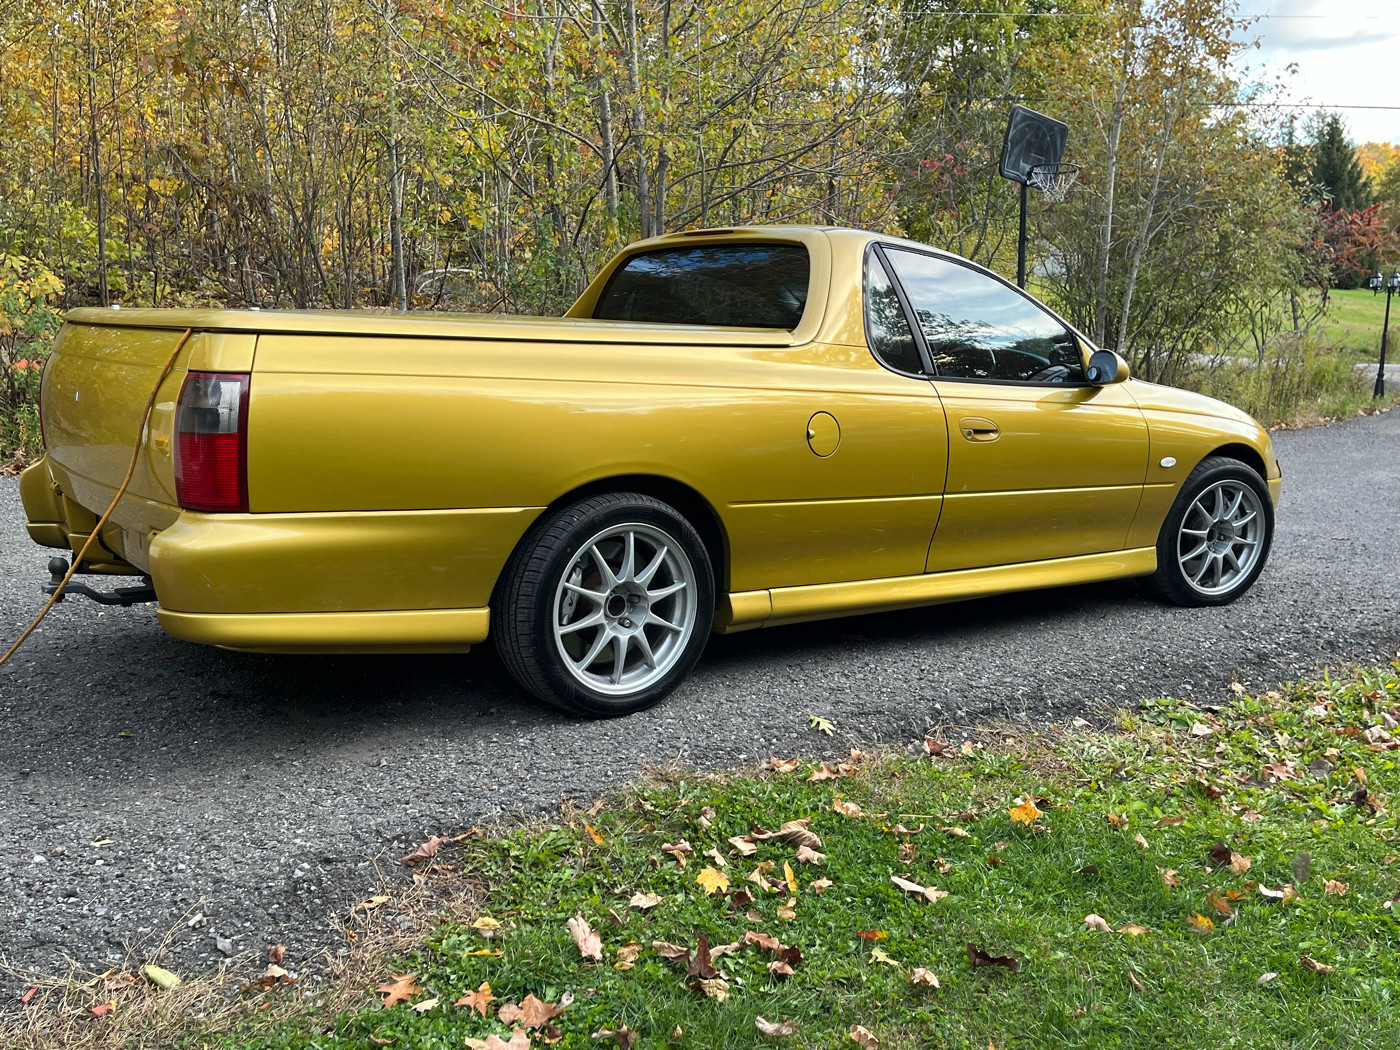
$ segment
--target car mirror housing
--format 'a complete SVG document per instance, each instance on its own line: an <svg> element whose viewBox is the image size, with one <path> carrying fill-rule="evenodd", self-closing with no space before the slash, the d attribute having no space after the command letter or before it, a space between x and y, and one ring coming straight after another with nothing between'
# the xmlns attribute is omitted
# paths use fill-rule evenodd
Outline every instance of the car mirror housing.
<svg viewBox="0 0 1400 1050"><path fill-rule="evenodd" d="M1130 377L1130 369L1127 361L1115 352L1107 350L1097 350L1090 356L1085 374L1089 383L1096 386L1102 386L1124 382Z"/></svg>

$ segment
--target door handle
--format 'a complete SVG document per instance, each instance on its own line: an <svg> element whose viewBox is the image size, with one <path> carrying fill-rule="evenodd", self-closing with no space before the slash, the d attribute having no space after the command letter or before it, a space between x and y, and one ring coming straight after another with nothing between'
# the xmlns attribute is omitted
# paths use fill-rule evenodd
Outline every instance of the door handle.
<svg viewBox="0 0 1400 1050"><path fill-rule="evenodd" d="M966 417L961 419L959 424L962 435L967 440L975 442L988 442L996 440L999 436L999 429L993 421L979 417Z"/></svg>

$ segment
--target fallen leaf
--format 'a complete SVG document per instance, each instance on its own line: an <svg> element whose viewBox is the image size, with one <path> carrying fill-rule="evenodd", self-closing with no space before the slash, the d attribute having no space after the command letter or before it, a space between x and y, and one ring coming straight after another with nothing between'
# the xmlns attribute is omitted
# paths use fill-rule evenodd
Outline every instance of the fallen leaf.
<svg viewBox="0 0 1400 1050"><path fill-rule="evenodd" d="M938 890L935 886L925 887L897 876L891 876L890 880L896 887L905 892L917 896L922 896L930 902L934 902L949 895L947 891Z"/></svg>
<svg viewBox="0 0 1400 1050"><path fill-rule="evenodd" d="M439 1004L440 1000L434 997L422 1001L411 1006L412 1010L420 1014L428 1012Z"/></svg>
<svg viewBox="0 0 1400 1050"><path fill-rule="evenodd" d="M1127 923L1119 927L1117 932L1132 936L1143 936L1150 932L1149 928L1133 923Z"/></svg>
<svg viewBox="0 0 1400 1050"><path fill-rule="evenodd" d="M716 816L716 811L714 806L707 806L703 807L699 815L698 822L704 830L711 827Z"/></svg>
<svg viewBox="0 0 1400 1050"><path fill-rule="evenodd" d="M568 920L567 924L581 957L593 959L600 962L603 960L603 955L600 936L594 932L580 913Z"/></svg>
<svg viewBox="0 0 1400 1050"><path fill-rule="evenodd" d="M1219 892L1212 890L1207 893L1206 898L1208 905L1221 915L1227 917L1233 914L1233 907Z"/></svg>
<svg viewBox="0 0 1400 1050"><path fill-rule="evenodd" d="M793 869L790 863L784 862L783 868L784 872L784 880L790 893L795 894L799 892L799 886Z"/></svg>
<svg viewBox="0 0 1400 1050"><path fill-rule="evenodd" d="M1237 854L1232 854L1230 864L1231 871L1237 875L1243 874L1250 869L1252 862L1250 857Z"/></svg>
<svg viewBox="0 0 1400 1050"><path fill-rule="evenodd" d="M608 1029L600 1029L592 1034L591 1039L612 1039L621 1050L631 1050L638 1037L638 1032L624 1026L616 1030Z"/></svg>
<svg viewBox="0 0 1400 1050"><path fill-rule="evenodd" d="M1009 815L1012 821L1028 825L1032 823L1044 813L1036 806L1035 801L1031 796L1026 795L1021 803L1010 808Z"/></svg>
<svg viewBox="0 0 1400 1050"><path fill-rule="evenodd" d="M552 1045L561 1041L563 1037L563 1032L559 1027L550 1025L541 1032L541 1038L546 1045Z"/></svg>
<svg viewBox="0 0 1400 1050"><path fill-rule="evenodd" d="M1256 985L1261 986L1275 980L1278 976L1277 972L1270 971L1263 974L1258 978L1256 980Z"/></svg>
<svg viewBox="0 0 1400 1050"><path fill-rule="evenodd" d="M1181 816L1176 816L1172 817L1163 817L1156 822L1157 826L1175 826L1184 823L1185 818Z"/></svg>
<svg viewBox="0 0 1400 1050"><path fill-rule="evenodd" d="M795 910L796 902L796 897L788 898L786 903L778 907L776 913L779 918L787 920L792 920L796 918Z"/></svg>
<svg viewBox="0 0 1400 1050"><path fill-rule="evenodd" d="M796 858L799 863L818 864L826 859L826 855L810 848L806 846L802 846L798 848Z"/></svg>
<svg viewBox="0 0 1400 1050"><path fill-rule="evenodd" d="M966 838L970 837L970 832L963 828L954 826L941 827L940 830L953 837L960 838Z"/></svg>
<svg viewBox="0 0 1400 1050"><path fill-rule="evenodd" d="M470 926L484 937L489 939L497 935L502 926L500 921L488 916L479 916Z"/></svg>
<svg viewBox="0 0 1400 1050"><path fill-rule="evenodd" d="M1128 817L1113 813L1109 813L1106 818L1109 824L1116 827L1127 827L1130 822Z"/></svg>
<svg viewBox="0 0 1400 1050"><path fill-rule="evenodd" d="M368 912L388 902L391 898L387 895L376 895L356 904L352 911L358 910Z"/></svg>
<svg viewBox="0 0 1400 1050"><path fill-rule="evenodd" d="M857 937L867 940L882 940L888 937L887 931L881 930L875 930L871 931L856 931Z"/></svg>
<svg viewBox="0 0 1400 1050"><path fill-rule="evenodd" d="M380 986L376 989L383 997L383 1007L388 1008L405 1001L420 995L422 990L415 975L409 974L397 974L392 977L390 981Z"/></svg>
<svg viewBox="0 0 1400 1050"><path fill-rule="evenodd" d="M1336 967L1321 963L1307 955L1301 955L1299 962L1302 967L1316 973L1324 975L1332 973Z"/></svg>
<svg viewBox="0 0 1400 1050"><path fill-rule="evenodd" d="M857 818L862 816L862 808L857 804L842 801L841 796L836 796L833 800L832 808L836 812L848 817Z"/></svg>
<svg viewBox="0 0 1400 1050"><path fill-rule="evenodd" d="M735 836L726 840L743 856L751 856L756 853L758 848L752 840L746 836Z"/></svg>
<svg viewBox="0 0 1400 1050"><path fill-rule="evenodd" d="M631 897L629 901L629 906L635 908L646 910L657 906L663 901L663 897L654 893L646 893L638 892Z"/></svg>
<svg viewBox="0 0 1400 1050"><path fill-rule="evenodd" d="M1190 735L1198 737L1202 737L1211 735L1213 731L1210 727L1203 722L1195 722L1191 727L1189 731Z"/></svg>
<svg viewBox="0 0 1400 1050"><path fill-rule="evenodd" d="M872 949L869 955L869 962L886 965L902 970L903 968L901 964L882 949L877 947Z"/></svg>
<svg viewBox="0 0 1400 1050"><path fill-rule="evenodd" d="M1141 833L1136 833L1133 838L1133 842L1141 849L1145 851L1150 849L1149 843Z"/></svg>
<svg viewBox="0 0 1400 1050"><path fill-rule="evenodd" d="M728 861L720 853L717 848L713 848L704 852L704 855L712 860L717 868L724 868L728 866Z"/></svg>
<svg viewBox="0 0 1400 1050"><path fill-rule="evenodd" d="M808 782L813 782L822 781L839 778L842 774L835 770L827 762L821 762L817 768L804 779Z"/></svg>
<svg viewBox="0 0 1400 1050"><path fill-rule="evenodd" d="M688 960L690 955L689 949L683 946L661 941L652 941L652 949L668 961Z"/></svg>
<svg viewBox="0 0 1400 1050"><path fill-rule="evenodd" d="M760 1015L755 1017L755 1025L758 1031L766 1037L775 1038L785 1038L794 1035L800 1028L800 1021L785 1019L780 1022L772 1022L768 1021Z"/></svg>
<svg viewBox="0 0 1400 1050"><path fill-rule="evenodd" d="M633 967L637 958L643 950L642 945L636 942L629 942L617 950L614 970L627 970Z"/></svg>
<svg viewBox="0 0 1400 1050"><path fill-rule="evenodd" d="M943 757L948 750L950 745L945 742L929 737L925 737L922 744L925 754L935 757Z"/></svg>
<svg viewBox="0 0 1400 1050"><path fill-rule="evenodd" d="M693 981L691 986L707 997L723 1003L729 996L729 983L721 978L710 978Z"/></svg>
<svg viewBox="0 0 1400 1050"><path fill-rule="evenodd" d="M975 968L990 966L1000 966L1019 974L1020 970L1020 962L1013 957L1009 956L993 956L968 941L966 948L970 963Z"/></svg>
<svg viewBox="0 0 1400 1050"><path fill-rule="evenodd" d="M1186 917L1186 923L1191 930L1199 934L1208 934L1214 931L1215 925L1211 919L1199 913Z"/></svg>
<svg viewBox="0 0 1400 1050"><path fill-rule="evenodd" d="M95 1017L101 1017L111 1012L115 1009L115 1002L103 1002L95 1005L89 1008L91 1014Z"/></svg>
<svg viewBox="0 0 1400 1050"><path fill-rule="evenodd" d="M813 892L817 894L822 894L833 885L831 880L823 878L810 883L808 888Z"/></svg>
<svg viewBox="0 0 1400 1050"><path fill-rule="evenodd" d="M712 964L707 935L701 934L698 940L696 948L693 956L690 960L687 971L687 979L698 978L704 980L718 978L718 972Z"/></svg>
<svg viewBox="0 0 1400 1050"><path fill-rule="evenodd" d="M1345 896L1349 888L1349 883L1336 881L1329 879L1324 883L1324 895L1330 895Z"/></svg>
<svg viewBox="0 0 1400 1050"><path fill-rule="evenodd" d="M941 988L938 978L933 972L923 967L917 967L910 973L909 980L910 984L917 985L921 985L937 989Z"/></svg>
<svg viewBox="0 0 1400 1050"><path fill-rule="evenodd" d="M1165 869L1158 866L1157 870L1164 885L1170 888L1176 888L1179 884L1178 872L1174 869Z"/></svg>
<svg viewBox="0 0 1400 1050"><path fill-rule="evenodd" d="M432 835L428 840L420 845L411 853L401 858L401 862L409 866L413 866L434 858L442 845L448 839Z"/></svg>
<svg viewBox="0 0 1400 1050"><path fill-rule="evenodd" d="M1112 929L1106 921L1099 915L1095 913L1090 913L1084 918L1083 923L1087 929L1105 932L1112 932Z"/></svg>
<svg viewBox="0 0 1400 1050"><path fill-rule="evenodd" d="M797 758L787 759L780 759L776 757L770 757L764 764L765 767L773 771L781 773L789 773L798 769L800 763Z"/></svg>
<svg viewBox="0 0 1400 1050"><path fill-rule="evenodd" d="M1272 888L1261 885L1258 893L1267 901L1284 905L1291 903L1299 899L1300 895L1292 884L1285 884L1276 888Z"/></svg>
<svg viewBox="0 0 1400 1050"><path fill-rule="evenodd" d="M284 961L286 950L286 945L275 945L268 950L268 963L280 965Z"/></svg>
<svg viewBox="0 0 1400 1050"><path fill-rule="evenodd" d="M696 875L696 881L704 889L707 896L726 891L729 886L729 878L714 867L706 867Z"/></svg>
<svg viewBox="0 0 1400 1050"><path fill-rule="evenodd" d="M1142 983L1134 971L1130 969L1127 972L1128 978L1131 984L1140 991L1144 990Z"/></svg>
<svg viewBox="0 0 1400 1050"><path fill-rule="evenodd" d="M291 976L286 970L274 963L270 963L262 974L248 985L244 986L244 990L256 989L264 991L279 987L284 987L296 983L298 978Z"/></svg>
<svg viewBox="0 0 1400 1050"><path fill-rule="evenodd" d="M786 821L776 832L757 832L748 837L754 841L776 839L798 848L805 846L818 850L822 845L821 839L807 828L811 818L803 818L798 820Z"/></svg>
<svg viewBox="0 0 1400 1050"><path fill-rule="evenodd" d="M687 840L682 839L675 843L663 843L661 850L672 857L683 869L686 865L685 854L694 854L693 848Z"/></svg>
<svg viewBox="0 0 1400 1050"><path fill-rule="evenodd" d="M880 1045L878 1039L868 1030L862 1026L853 1023L849 1030L849 1037L866 1050L878 1050Z"/></svg>
<svg viewBox="0 0 1400 1050"><path fill-rule="evenodd" d="M495 999L489 982L483 981L475 991L469 991L456 1001L454 1006L467 1008L483 1017L488 1016L488 1007Z"/></svg>
<svg viewBox="0 0 1400 1050"><path fill-rule="evenodd" d="M595 844L599 845L603 845L606 841L604 836L589 824L585 823L584 827L587 832Z"/></svg>
<svg viewBox="0 0 1400 1050"><path fill-rule="evenodd" d="M142 965L141 972L146 978L164 990L168 991L181 984L181 978L171 971L152 964Z"/></svg>
<svg viewBox="0 0 1400 1050"><path fill-rule="evenodd" d="M821 717L809 714L809 728L813 729L829 736L834 734L834 726L830 721Z"/></svg>
<svg viewBox="0 0 1400 1050"><path fill-rule="evenodd" d="M783 960L774 960L767 965L768 972L775 976L783 977L792 976L794 972L794 968L790 964Z"/></svg>

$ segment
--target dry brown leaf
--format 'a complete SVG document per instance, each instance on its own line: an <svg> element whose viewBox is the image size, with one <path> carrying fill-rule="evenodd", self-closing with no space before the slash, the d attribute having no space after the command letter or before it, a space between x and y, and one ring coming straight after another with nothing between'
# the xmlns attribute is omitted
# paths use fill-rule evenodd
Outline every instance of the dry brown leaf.
<svg viewBox="0 0 1400 1050"><path fill-rule="evenodd" d="M794 1035L800 1028L800 1021L785 1019L780 1022L772 1022L768 1021L760 1015L755 1017L755 1025L758 1031L766 1037L775 1038L785 1038Z"/></svg>
<svg viewBox="0 0 1400 1050"><path fill-rule="evenodd" d="M774 960L767 965L768 971L775 976L783 977L790 976L794 973L792 966L783 960Z"/></svg>
<svg viewBox="0 0 1400 1050"><path fill-rule="evenodd" d="M862 1026L853 1023L849 1030L849 1037L865 1050L878 1050L880 1044L877 1038L868 1030Z"/></svg>
<svg viewBox="0 0 1400 1050"><path fill-rule="evenodd" d="M1127 827L1130 822L1128 817L1114 813L1109 813L1106 819L1112 826L1119 827Z"/></svg>
<svg viewBox="0 0 1400 1050"><path fill-rule="evenodd" d="M1000 966L1019 974L1020 970L1020 962L1013 957L1009 956L993 956L968 941L965 946L971 965L975 968L990 966Z"/></svg>
<svg viewBox="0 0 1400 1050"><path fill-rule="evenodd" d="M929 901L934 902L949 895L947 891L938 890L935 886L925 887L897 876L891 876L890 880L897 888L912 895L923 897Z"/></svg>
<svg viewBox="0 0 1400 1050"><path fill-rule="evenodd" d="M665 899L661 896L654 893L646 893L638 892L631 897L629 903L630 907L646 910L657 906Z"/></svg>
<svg viewBox="0 0 1400 1050"><path fill-rule="evenodd" d="M966 838L970 837L970 832L963 828L955 826L949 826L945 827L940 827L940 830L953 837L960 838Z"/></svg>
<svg viewBox="0 0 1400 1050"><path fill-rule="evenodd" d="M704 980L712 979L719 976L718 971L713 967L707 935L702 934L698 939L696 948L693 956L690 960L687 971L687 980L696 978Z"/></svg>
<svg viewBox="0 0 1400 1050"><path fill-rule="evenodd" d="M661 848L662 852L668 854L678 863L681 868L686 868L686 854L694 854L693 846L686 840L682 839L674 843L663 843Z"/></svg>
<svg viewBox="0 0 1400 1050"><path fill-rule="evenodd" d="M1307 955L1301 955L1299 962L1302 967L1316 973L1323 975L1332 973L1336 967L1321 963Z"/></svg>
<svg viewBox="0 0 1400 1050"><path fill-rule="evenodd" d="M816 770L811 773L805 778L807 782L811 782L822 781L839 778L842 774L835 770L827 762L821 762Z"/></svg>
<svg viewBox="0 0 1400 1050"><path fill-rule="evenodd" d="M790 897L784 905L779 906L776 913L779 918L786 920L792 920L796 918L795 909L797 900L796 897Z"/></svg>
<svg viewBox="0 0 1400 1050"><path fill-rule="evenodd" d="M580 913L568 920L567 924L574 941L582 957L601 962L603 958L603 954L600 936L593 930Z"/></svg>
<svg viewBox="0 0 1400 1050"><path fill-rule="evenodd" d="M1108 923L1099 915L1095 913L1090 913L1084 918L1083 923L1087 929L1105 932L1113 932Z"/></svg>
<svg viewBox="0 0 1400 1050"><path fill-rule="evenodd" d="M832 807L834 811L848 817L857 818L862 816L862 808L857 804L843 801L840 796L834 797Z"/></svg>
<svg viewBox="0 0 1400 1050"><path fill-rule="evenodd" d="M636 942L629 942L617 950L614 970L627 970L633 968L636 960L643 950L642 945Z"/></svg>
<svg viewBox="0 0 1400 1050"><path fill-rule="evenodd" d="M754 855L757 851L757 847L751 839L747 836L734 836L727 840L741 855L746 857Z"/></svg>
<svg viewBox="0 0 1400 1050"><path fill-rule="evenodd" d="M1349 883L1336 881L1329 879L1324 883L1324 895L1330 895L1345 896L1349 888Z"/></svg>
<svg viewBox="0 0 1400 1050"><path fill-rule="evenodd" d="M819 849L822 845L821 839L807 828L811 818L803 818L798 820L786 821L776 832L757 832L748 837L753 841L775 839L796 847L807 846L813 849Z"/></svg>
<svg viewBox="0 0 1400 1050"><path fill-rule="evenodd" d="M1117 932L1132 936L1143 936L1150 932L1149 928L1133 923L1127 923L1119 927Z"/></svg>
<svg viewBox="0 0 1400 1050"><path fill-rule="evenodd" d="M414 1011L421 1014L429 1011L438 1005L440 1001L438 998L434 997L422 1001L409 1007Z"/></svg>
<svg viewBox="0 0 1400 1050"><path fill-rule="evenodd" d="M467 1008L483 1017L487 1016L489 1006L495 999L489 982L483 981L475 991L469 991L455 1002L454 1006Z"/></svg>
<svg viewBox="0 0 1400 1050"><path fill-rule="evenodd" d="M443 843L449 841L445 838L431 835L430 838L411 853L402 858L401 862L410 866L417 865L435 857Z"/></svg>
<svg viewBox="0 0 1400 1050"><path fill-rule="evenodd" d="M781 773L789 773L798 769L800 763L796 758L788 759L780 759L776 757L771 757L764 762L764 767L770 770Z"/></svg>
<svg viewBox="0 0 1400 1050"><path fill-rule="evenodd" d="M1299 899L1300 895L1292 884L1285 884L1276 888L1272 888L1261 885L1258 890L1259 894L1267 901L1284 905L1290 904Z"/></svg>
<svg viewBox="0 0 1400 1050"><path fill-rule="evenodd" d="M941 986L937 977L933 972L923 967L916 967L911 973L909 977L910 984L931 987L938 990Z"/></svg>
<svg viewBox="0 0 1400 1050"><path fill-rule="evenodd" d="M728 866L728 862L723 855L721 855L717 848L713 848L704 852L704 855L712 860L717 868L724 868Z"/></svg>
<svg viewBox="0 0 1400 1050"><path fill-rule="evenodd" d="M1133 842L1141 849L1145 851L1150 849L1149 843L1141 833L1136 833L1133 838Z"/></svg>
<svg viewBox="0 0 1400 1050"><path fill-rule="evenodd" d="M806 846L799 846L796 857L798 863L818 864L826 859L826 855L810 848Z"/></svg>
<svg viewBox="0 0 1400 1050"><path fill-rule="evenodd" d="M383 997L383 1006L387 1008L406 1001L420 994L422 990L415 975L409 974L396 974L387 982L376 989Z"/></svg>
<svg viewBox="0 0 1400 1050"><path fill-rule="evenodd" d="M668 961L688 960L690 956L690 950L683 946L657 940L652 942L652 949Z"/></svg>
<svg viewBox="0 0 1400 1050"><path fill-rule="evenodd" d="M1171 817L1163 817L1156 821L1157 826L1175 826L1184 823L1185 818L1181 816L1175 816Z"/></svg>
<svg viewBox="0 0 1400 1050"><path fill-rule="evenodd" d="M270 963L261 975L244 988L245 991L255 989L264 991L297 983L299 978L293 976L280 966L274 963Z"/></svg>
<svg viewBox="0 0 1400 1050"><path fill-rule="evenodd" d="M817 894L823 893L833 885L831 880L823 878L810 883L808 888L813 892Z"/></svg>
<svg viewBox="0 0 1400 1050"><path fill-rule="evenodd" d="M624 1026L616 1030L606 1029L600 1029L592 1034L591 1039L612 1039L621 1050L631 1050L638 1037L638 1032Z"/></svg>
<svg viewBox="0 0 1400 1050"><path fill-rule="evenodd" d="M280 944L269 948L267 959L269 963L279 965L283 963L286 952L286 946Z"/></svg>
<svg viewBox="0 0 1400 1050"><path fill-rule="evenodd" d="M1178 872L1174 869L1158 867L1157 870L1164 885L1170 888L1176 888L1179 884Z"/></svg>
<svg viewBox="0 0 1400 1050"><path fill-rule="evenodd" d="M1144 990L1143 986L1135 972L1130 969L1127 972L1129 981L1134 987L1140 991Z"/></svg>
<svg viewBox="0 0 1400 1050"><path fill-rule="evenodd" d="M1231 871L1237 875L1243 874L1250 869L1252 862L1250 857L1237 854L1232 854L1230 864Z"/></svg>
<svg viewBox="0 0 1400 1050"><path fill-rule="evenodd" d="M1227 917L1233 914L1234 909L1227 899L1218 891L1210 890L1205 897L1208 905L1221 915Z"/></svg>
<svg viewBox="0 0 1400 1050"><path fill-rule="evenodd" d="M693 982L691 987L699 991L705 996L719 1002L724 1002L729 996L729 984L723 978L699 979Z"/></svg>

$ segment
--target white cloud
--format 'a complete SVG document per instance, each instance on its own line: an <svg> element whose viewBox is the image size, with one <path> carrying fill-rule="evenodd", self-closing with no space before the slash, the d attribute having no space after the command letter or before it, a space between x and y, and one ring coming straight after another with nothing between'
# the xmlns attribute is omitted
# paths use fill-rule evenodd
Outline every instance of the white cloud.
<svg viewBox="0 0 1400 1050"><path fill-rule="evenodd" d="M1400 6L1387 0L1242 0L1239 13L1243 17L1262 16L1245 35L1260 40L1260 48L1246 53L1240 64L1246 76L1262 79L1281 78L1286 86L1280 100L1321 108L1335 108L1344 116L1355 141L1388 141L1400 144L1400 109L1366 109L1362 106L1400 106Z"/></svg>

